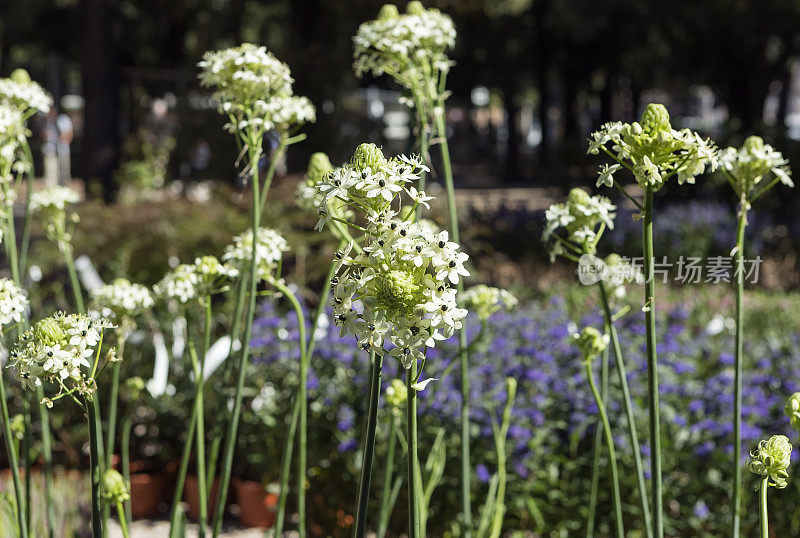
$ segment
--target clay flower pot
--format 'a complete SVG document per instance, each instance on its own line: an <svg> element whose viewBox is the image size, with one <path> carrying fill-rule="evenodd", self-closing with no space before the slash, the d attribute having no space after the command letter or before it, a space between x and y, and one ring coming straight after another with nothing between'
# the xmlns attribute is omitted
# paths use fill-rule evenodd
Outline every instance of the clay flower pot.
<svg viewBox="0 0 800 538"><path fill-rule="evenodd" d="M199 520L199 500L198 481L196 476L190 475L186 477L183 498L188 504L189 509L188 514L189 518L193 521ZM207 509L208 517L211 518L215 507L219 490L219 479L215 479L212 485L211 489L208 493L208 505Z"/></svg>
<svg viewBox="0 0 800 538"><path fill-rule="evenodd" d="M167 488L167 477L163 473L159 474L136 473L130 475L131 511L132 519L151 518L155 516L159 513L159 506L167 501L165 495Z"/></svg>
<svg viewBox="0 0 800 538"><path fill-rule="evenodd" d="M240 510L239 520L242 525L249 527L269 528L274 524L278 501L278 495L267 491L265 487L259 482L234 479L233 484L236 502Z"/></svg>

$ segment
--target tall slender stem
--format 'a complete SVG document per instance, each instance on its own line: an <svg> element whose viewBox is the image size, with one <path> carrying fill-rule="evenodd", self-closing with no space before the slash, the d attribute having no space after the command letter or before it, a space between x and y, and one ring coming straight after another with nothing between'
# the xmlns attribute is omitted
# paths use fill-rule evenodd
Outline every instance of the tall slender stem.
<svg viewBox="0 0 800 538"><path fill-rule="evenodd" d="M741 429L743 370L743 307L744 285L744 241L747 218L746 200L740 206L738 219L736 251L735 255L736 293L735 363L734 398L734 473L732 499L733 505L732 538L738 538L740 533L742 474L742 452Z"/></svg>
<svg viewBox="0 0 800 538"><path fill-rule="evenodd" d="M187 474L197 421L197 406L193 404L191 417L183 449L178 475L176 482L170 516L170 538L184 538L177 535L179 528L178 522L180 506Z"/></svg>
<svg viewBox="0 0 800 538"><path fill-rule="evenodd" d="M769 538L769 526L768 515L767 496L769 484L769 476L765 476L761 482L760 487L760 510L761 532L761 538Z"/></svg>
<svg viewBox="0 0 800 538"><path fill-rule="evenodd" d="M624 538L625 534L623 524L621 500L619 481L613 435L603 401L595 383L594 376L591 365L591 361L586 361L586 370L591 389L597 404L599 414L602 424L609 456L610 472L610 477L612 488L616 528L618 538Z"/></svg>
<svg viewBox="0 0 800 538"><path fill-rule="evenodd" d="M32 222L32 215L30 209L30 203L34 185L34 177L33 158L29 144L26 138L22 146L26 160L31 164L26 174L26 189L25 212L25 217L23 227L22 241L20 249L19 264L19 269L20 275L24 275L27 265L27 258L29 250L31 222Z"/></svg>
<svg viewBox="0 0 800 538"><path fill-rule="evenodd" d="M92 520L93 537L97 538L103 536L103 528L102 519L100 511L100 497L99 493L102 464L100 460L102 451L99 446L99 439L102 434L99 428L99 421L96 412L95 406L90 402L86 402L89 433L91 480Z"/></svg>
<svg viewBox="0 0 800 538"><path fill-rule="evenodd" d="M459 334L460 379L461 401L461 471L462 505L462 530L465 538L472 538L471 482L470 437L470 396L469 357L466 331L462 329ZM449 212L450 230L450 235L453 241L458 243L460 239L457 208L451 162L444 115L445 107L442 101L435 114L435 119L444 173ZM460 278L456 289L459 293L463 291L463 283Z"/></svg>
<svg viewBox="0 0 800 538"><path fill-rule="evenodd" d="M366 531L366 522L368 509L370 485L373 464L376 428L381 386L382 353L376 355L375 351L370 352L370 363L371 377L369 397L369 405L366 422L363 457L362 462L361 478L359 487L356 513L355 538L364 538Z"/></svg>
<svg viewBox="0 0 800 538"><path fill-rule="evenodd" d="M127 517L122 503L118 502L116 505L118 515L120 523L121 530L123 534L123 538L129 538L129 533L128 528Z"/></svg>
<svg viewBox="0 0 800 538"><path fill-rule="evenodd" d="M32 523L31 502L32 489L31 485L32 465L31 455L32 451L32 426L30 400L30 395L27 391L23 393L23 415L24 427L22 448L22 465L25 471L24 479L25 501L25 512L27 519L28 528L33 529Z"/></svg>
<svg viewBox="0 0 800 538"><path fill-rule="evenodd" d="M132 422L129 416L125 416L122 424L121 447L121 463L124 480L129 493L131 493L130 462L130 439L132 427ZM125 502L125 513L129 527L132 522L132 503L130 497Z"/></svg>
<svg viewBox="0 0 800 538"><path fill-rule="evenodd" d="M199 509L198 516L198 534L201 538L205 538L205 530L207 523L208 501L208 492L206 478L204 411L204 365L207 348L199 358L191 338L189 336L189 349L194 368L195 380L195 404L197 411L197 423L195 432L197 481ZM206 295L205 299L204 346L208 339L206 335L210 332L211 318L210 296Z"/></svg>
<svg viewBox="0 0 800 538"><path fill-rule="evenodd" d="M594 533L600 470L600 457L602 449L603 439L603 428L600 420L598 417L594 439L591 487L590 488L590 499L587 518L586 534L586 538L593 538ZM603 401L607 401L608 393L608 374L609 358L608 347L603 351L601 367L601 397Z"/></svg>
<svg viewBox="0 0 800 538"><path fill-rule="evenodd" d="M59 241L59 246L66 262L74 298L76 308L79 313L85 313L85 309L83 297L74 263L71 245L63 241Z"/></svg>
<svg viewBox="0 0 800 538"><path fill-rule="evenodd" d="M651 515L638 435L635 420L635 414L627 379L627 372L616 326L614 322L604 281L600 280L598 283L607 331L609 335L614 355L618 380L622 391L623 401L626 415L629 440L633 451L639 493L646 536L650 538L653 534Z"/></svg>
<svg viewBox="0 0 800 538"><path fill-rule="evenodd" d="M18 452L13 441L14 438L10 426L10 420L3 372L0 372L0 412L2 413L3 437L8 458L14 487L15 498L17 509L17 521L20 531L20 537L27 538L28 534L27 518L25 515L22 487L19 472Z"/></svg>
<svg viewBox="0 0 800 538"><path fill-rule="evenodd" d="M47 528L47 532L48 538L52 538L55 534L54 526L55 522L54 505L52 498L52 456L51 437L49 416L46 405L39 403L39 414L42 433L42 453L44 461L44 475L45 497ZM37 399L40 403L44 397L44 392L42 386L37 386Z"/></svg>
<svg viewBox="0 0 800 538"><path fill-rule="evenodd" d="M124 336L120 338L117 351L119 360L112 365L112 379L109 406L108 424L107 428L106 437L105 453L106 461L111 461L114 450L116 437L116 429L119 387L121 360L124 354L125 340Z"/></svg>
<svg viewBox="0 0 800 538"><path fill-rule="evenodd" d="M663 538L663 504L662 483L660 413L655 318L655 295L653 237L653 191L649 187L645 189L645 195L643 215L643 246L645 289L644 308L645 314L649 404L651 457L652 509L655 538Z"/></svg>
<svg viewBox="0 0 800 538"><path fill-rule="evenodd" d="M392 478L394 473L396 444L395 435L396 421L393 409L390 415L390 424L389 433L387 439L387 452L381 498L381 508L379 516L379 522L377 534L378 538L384 538L388 527L388 521L391 514L392 496Z"/></svg>
<svg viewBox="0 0 800 538"><path fill-rule="evenodd" d="M405 371L407 393L406 410L407 463L408 483L408 511L409 519L408 538L422 538L422 533L418 493L420 489L419 478L421 474L419 466L418 453L417 410L417 395L413 385L417 372L416 360L413 360L410 368Z"/></svg>

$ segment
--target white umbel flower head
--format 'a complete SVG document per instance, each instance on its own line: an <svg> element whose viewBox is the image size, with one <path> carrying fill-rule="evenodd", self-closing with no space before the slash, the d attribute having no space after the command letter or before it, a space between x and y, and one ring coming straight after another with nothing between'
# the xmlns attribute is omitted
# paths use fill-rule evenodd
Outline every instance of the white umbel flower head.
<svg viewBox="0 0 800 538"><path fill-rule="evenodd" d="M637 182L642 189L659 190L669 178L676 176L679 184L694 182L697 175L717 169L717 150L711 141L688 129L676 130L672 128L667 110L663 105L651 103L645 109L639 122L630 123L612 122L604 124L599 131L593 133L589 140L588 154L599 154L601 150L615 159L615 164L600 167L597 185L613 186L614 175L623 165L631 169Z"/></svg>
<svg viewBox="0 0 800 538"><path fill-rule="evenodd" d="M761 137L755 136L749 136L740 149L729 147L720 152L719 161L720 167L739 197L746 201L756 194L757 188L768 182L765 189L769 189L774 183L780 182L789 187L794 187L787 159L770 145L765 143Z"/></svg>
<svg viewBox="0 0 800 538"><path fill-rule="evenodd" d="M99 310L106 316L119 322L126 318L133 318L152 307L154 302L151 292L148 288L140 284L133 283L123 278L117 278L113 283L100 286L90 291L94 307Z"/></svg>
<svg viewBox="0 0 800 538"><path fill-rule="evenodd" d="M282 259L283 253L290 250L287 242L277 231L264 227L258 228L256 248L256 258L259 279L271 282L276 278ZM243 233L233 238L233 243L227 246L223 255L222 260L237 269L241 273L248 270L253 256L253 234L251 228Z"/></svg>
<svg viewBox="0 0 800 538"><path fill-rule="evenodd" d="M53 105L52 99L46 91L37 83L33 81L24 69L15 69L9 78L0 78L0 101L8 104L16 108L26 116L36 112L47 113Z"/></svg>
<svg viewBox="0 0 800 538"><path fill-rule="evenodd" d="M42 190L31 193L31 199L30 203L31 211L56 212L63 212L71 204L77 203L80 199L79 194L75 191L67 187L61 186L55 186Z"/></svg>
<svg viewBox="0 0 800 538"><path fill-rule="evenodd" d="M189 264L181 264L163 277L154 287L154 291L155 295L165 300L174 300L181 304L185 304L198 297L198 289L200 282L200 278L193 265Z"/></svg>
<svg viewBox="0 0 800 538"><path fill-rule="evenodd" d="M543 242L548 246L552 261L557 255L594 254L598 241L606 229L613 229L616 207L606 198L599 196L591 196L581 188L573 188L569 193L566 203L552 205L545 212L546 223L542 238Z"/></svg>
<svg viewBox="0 0 800 538"><path fill-rule="evenodd" d="M0 164L4 169L14 165L20 146L20 141L25 137L26 133L22 112L17 108L12 105L0 101ZM0 181L10 181L11 177L0 177Z"/></svg>
<svg viewBox="0 0 800 538"><path fill-rule="evenodd" d="M277 129L284 134L293 128L315 120L315 109L307 98L293 95L291 74L288 66L279 60L264 47L246 43L237 47L216 51L208 51L199 64L201 85L215 89L214 97L220 102L220 111L230 116L231 122L227 127L232 132L245 132L253 128L260 134L271 129Z"/></svg>
<svg viewBox="0 0 800 538"><path fill-rule="evenodd" d="M359 77L368 72L376 76L387 73L414 95L413 99L405 100L407 104L424 106L430 109L444 96L439 94L439 84L442 76L448 73L451 63L446 52L455 47L456 31L452 18L436 9L425 9L419 1L413 1L408 4L406 13L400 14L395 6L390 4L384 5L377 19L362 23L354 37L354 70Z"/></svg>
<svg viewBox="0 0 800 538"><path fill-rule="evenodd" d="M58 395L47 400L52 401L65 392L74 390L82 394L90 394L94 389L94 381L92 377L98 356L99 349L104 329L114 326L105 319L93 319L84 315L59 312L38 322L21 336L15 348L11 353L11 363L24 387L31 390L45 382L53 383L60 387Z"/></svg>
<svg viewBox="0 0 800 538"><path fill-rule="evenodd" d="M5 278L0 278L0 327L7 327L15 323L20 323L24 318L28 310L29 302L27 295L23 289L15 284L12 280Z"/></svg>
<svg viewBox="0 0 800 538"><path fill-rule="evenodd" d="M464 291L460 298L460 302L466 309L475 313L481 321L485 321L493 314L501 310L512 310L518 303L517 298L506 290L481 284L472 287Z"/></svg>
<svg viewBox="0 0 800 538"><path fill-rule="evenodd" d="M423 358L426 348L435 347L437 341L448 338L460 328L467 311L458 306L455 286L461 277L469 274L463 265L469 256L461 252L457 244L449 241L445 232L437 236L428 233L415 223L391 219L372 224L362 253L351 257L348 249L337 254L337 265L333 288L334 319L342 334L350 333L356 337L362 349L382 351L387 336L393 346L389 353L401 361L405 368L409 368L414 360ZM357 301L363 306L360 310L353 306Z"/></svg>

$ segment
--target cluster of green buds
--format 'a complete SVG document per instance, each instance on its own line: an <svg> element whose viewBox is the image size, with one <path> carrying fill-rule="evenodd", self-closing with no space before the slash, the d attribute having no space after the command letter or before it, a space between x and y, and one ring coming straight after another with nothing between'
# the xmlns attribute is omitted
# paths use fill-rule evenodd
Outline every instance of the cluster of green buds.
<svg viewBox="0 0 800 538"><path fill-rule="evenodd" d="M714 171L717 166L717 150L711 141L688 129L676 130L672 128L667 110L663 105L651 103L643 111L640 122L628 123L615 122L607 123L590 137L588 154L598 154L601 150L616 161L614 164L601 166L597 185L614 185L613 175L624 167L630 170L641 188L657 191L673 176L677 176L679 184L694 183L695 177L707 171Z"/></svg>
<svg viewBox="0 0 800 538"><path fill-rule="evenodd" d="M573 333L573 339L583 355L585 362L589 362L603 353L609 344L610 339L608 335L593 327L586 327L580 332Z"/></svg>
<svg viewBox="0 0 800 538"><path fill-rule="evenodd" d="M764 143L763 138L756 136L750 136L745 141L741 148L728 147L720 152L719 159L720 169L741 201L747 205L764 194L779 182L789 187L793 187L788 161L782 154L769 145Z"/></svg>
<svg viewBox="0 0 800 538"><path fill-rule="evenodd" d="M128 402L135 403L139 402L142 395L146 388L146 383L143 378L137 376L126 378L123 384L121 394L122 398Z"/></svg>
<svg viewBox="0 0 800 538"><path fill-rule="evenodd" d="M334 168L330 161L328 155L322 152L317 152L312 154L309 160L306 176L304 180L299 182L297 188L295 197L297 206L302 209L309 211L315 211L320 204L321 199L323 195L317 190L316 185L324 179Z"/></svg>
<svg viewBox="0 0 800 538"><path fill-rule="evenodd" d="M606 198L599 196L591 196L584 190L580 188L572 188L565 203L551 205L545 212L546 224L542 237L543 242L547 245L552 262L558 256L563 256L575 261L584 254L594 254L601 238L606 229L613 229L616 207Z"/></svg>
<svg viewBox="0 0 800 538"><path fill-rule="evenodd" d="M405 408L408 395L408 390L404 382L399 379L393 379L390 383L385 392L386 397L386 401L393 414L400 414Z"/></svg>
<svg viewBox="0 0 800 538"><path fill-rule="evenodd" d="M792 448L788 438L783 435L775 435L766 440L760 441L757 449L751 452L747 462L748 469L753 473L760 476L769 478L768 485L781 489L787 487L789 475L787 471L790 464Z"/></svg>
<svg viewBox="0 0 800 538"><path fill-rule="evenodd" d="M408 3L405 14L401 14L395 5L389 4L383 6L377 19L362 23L354 37L354 70L359 77L368 72L376 76L389 73L409 93L404 99L405 103L417 109L422 118L429 117L446 98L445 79L452 64L446 53L455 46L456 30L451 18L436 9L425 9L421 2L415 0Z"/></svg>
<svg viewBox="0 0 800 538"><path fill-rule="evenodd" d="M32 193L30 200L30 211L38 214L42 217L48 239L56 243L62 251L68 252L71 248L72 227L78 220L78 215L69 211L70 206L80 200L79 194L70 188L61 186L55 186Z"/></svg>
<svg viewBox="0 0 800 538"><path fill-rule="evenodd" d="M788 399L784 409L784 413L790 420L791 427L795 430L800 432L800 392L794 392Z"/></svg>
<svg viewBox="0 0 800 538"><path fill-rule="evenodd" d="M460 298L461 305L468 310L473 312L477 315L478 319L484 322L493 314L501 310L511 311L518 303L517 298L507 290L480 284L472 287L464 291Z"/></svg>
<svg viewBox="0 0 800 538"><path fill-rule="evenodd" d="M130 499L130 494L126 483L123 476L116 469L108 468L103 475L100 486L100 497L111 506L115 506Z"/></svg>

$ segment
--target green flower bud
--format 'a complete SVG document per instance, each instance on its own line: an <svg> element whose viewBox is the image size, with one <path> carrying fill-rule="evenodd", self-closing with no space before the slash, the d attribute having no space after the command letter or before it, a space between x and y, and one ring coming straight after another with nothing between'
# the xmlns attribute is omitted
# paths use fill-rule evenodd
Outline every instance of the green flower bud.
<svg viewBox="0 0 800 538"><path fill-rule="evenodd" d="M24 418L22 414L15 414L10 420L9 424L11 432L14 438L21 440L24 438L25 427Z"/></svg>
<svg viewBox="0 0 800 538"><path fill-rule="evenodd" d="M570 190L568 194L568 202L571 204L588 204L590 200L590 196L584 189L576 187Z"/></svg>
<svg viewBox="0 0 800 538"><path fill-rule="evenodd" d="M405 311L417 304L421 291L421 287L415 280L412 274L401 270L392 270L378 278L377 284L376 295L378 299L388 310L395 311Z"/></svg>
<svg viewBox="0 0 800 538"><path fill-rule="evenodd" d="M573 337L577 345L584 355L586 360L590 361L601 354L606 348L609 341L609 336L592 327L585 327L581 333L574 334Z"/></svg>
<svg viewBox="0 0 800 538"><path fill-rule="evenodd" d="M760 441L757 449L750 453L747 463L749 470L753 473L770 479L769 485L779 488L785 488L788 484L787 478L789 476L786 470L790 463L792 448L788 438L783 435L775 435L766 440Z"/></svg>
<svg viewBox="0 0 800 538"><path fill-rule="evenodd" d="M424 6L421 1L416 0L412 0L407 4L406 8L406 12L411 15L424 15L426 10L425 10Z"/></svg>
<svg viewBox="0 0 800 538"><path fill-rule="evenodd" d="M36 323L34 330L34 334L37 339L43 343L51 345L61 342L66 338L66 334L57 321L51 317L48 317Z"/></svg>
<svg viewBox="0 0 800 538"><path fill-rule="evenodd" d="M407 395L407 388L402 380L398 379L394 379L386 389L386 400L389 405L394 408L401 408L406 405Z"/></svg>
<svg viewBox="0 0 800 538"><path fill-rule="evenodd" d="M135 376L137 377L130 377L124 381L122 395L127 401L134 402L139 400L142 392L146 389L146 383L141 377Z"/></svg>
<svg viewBox="0 0 800 538"><path fill-rule="evenodd" d="M761 150L764 146L764 142L762 138L755 135L750 135L745 141L743 145L747 151L751 153L755 150Z"/></svg>
<svg viewBox="0 0 800 538"><path fill-rule="evenodd" d="M381 7L378 17L378 19L384 21L393 19L399 17L399 12L397 8L394 4L387 4Z"/></svg>
<svg viewBox="0 0 800 538"><path fill-rule="evenodd" d="M11 73L9 78L14 82L22 84L26 83L30 83L32 80L28 72L24 69L18 68Z"/></svg>
<svg viewBox="0 0 800 538"><path fill-rule="evenodd" d="M100 486L100 497L113 505L129 500L130 496L124 478L119 472L114 469L108 469L103 475Z"/></svg>
<svg viewBox="0 0 800 538"><path fill-rule="evenodd" d="M665 131L669 132L671 129L669 114L666 108L663 104L651 103L647 105L642 114L640 123L643 131L648 133L653 134Z"/></svg>
<svg viewBox="0 0 800 538"><path fill-rule="evenodd" d="M310 156L307 172L307 179L310 185L315 185L324 179L326 175L334 169L326 153L320 152L316 152Z"/></svg>
<svg viewBox="0 0 800 538"><path fill-rule="evenodd" d="M622 261L622 259L618 254L613 253L609 255L605 258L605 262L608 267L615 267L619 265Z"/></svg>
<svg viewBox="0 0 800 538"><path fill-rule="evenodd" d="M800 392L795 392L788 399L784 409L784 414L790 418L791 427L800 432Z"/></svg>
<svg viewBox="0 0 800 538"><path fill-rule="evenodd" d="M381 164L386 161L381 149L377 145L370 143L361 143L356 149L352 159L353 166L359 169L363 169L368 167L374 170Z"/></svg>

